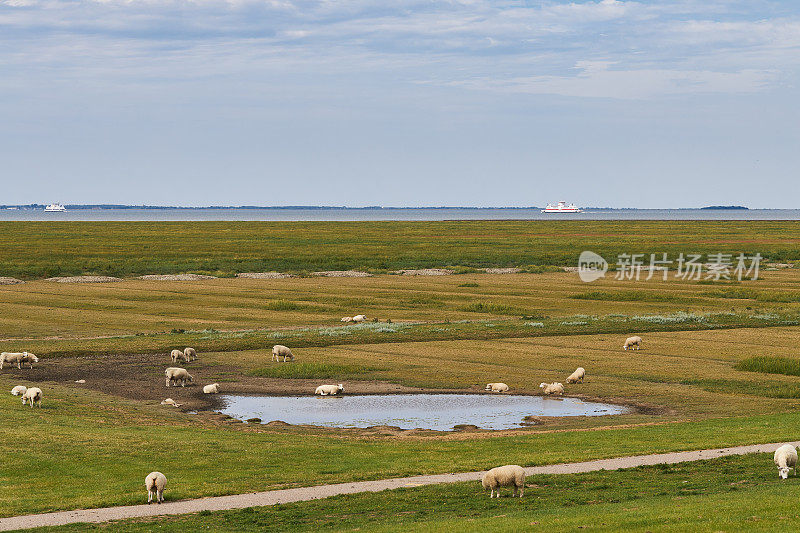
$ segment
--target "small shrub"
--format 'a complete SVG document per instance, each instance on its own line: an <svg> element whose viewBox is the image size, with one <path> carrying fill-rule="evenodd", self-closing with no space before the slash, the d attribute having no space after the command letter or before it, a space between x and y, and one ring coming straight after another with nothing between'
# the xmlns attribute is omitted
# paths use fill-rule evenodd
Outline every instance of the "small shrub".
<svg viewBox="0 0 800 533"><path fill-rule="evenodd" d="M475 288L479 287L479 283L469 282L467 283L463 283L458 285L458 287L464 287Z"/></svg>

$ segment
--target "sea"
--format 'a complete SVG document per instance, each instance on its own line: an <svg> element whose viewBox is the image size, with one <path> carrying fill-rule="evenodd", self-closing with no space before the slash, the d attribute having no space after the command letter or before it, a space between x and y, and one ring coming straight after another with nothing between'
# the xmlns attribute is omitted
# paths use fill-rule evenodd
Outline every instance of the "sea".
<svg viewBox="0 0 800 533"><path fill-rule="evenodd" d="M0 209L0 221L245 221L435 221L458 220L800 220L800 209L591 209L575 214L543 214L540 208L461 208L457 207L435 208L343 208L339 207L321 208L292 208L276 207L254 208L88 208L72 209L68 207L66 212L45 212L43 208Z"/></svg>

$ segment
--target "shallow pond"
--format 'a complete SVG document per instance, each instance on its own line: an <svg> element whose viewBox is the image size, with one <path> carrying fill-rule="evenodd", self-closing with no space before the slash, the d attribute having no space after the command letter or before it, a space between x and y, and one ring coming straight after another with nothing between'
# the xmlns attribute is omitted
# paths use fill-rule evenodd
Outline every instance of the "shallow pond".
<svg viewBox="0 0 800 533"><path fill-rule="evenodd" d="M588 402L573 398L553 398L537 396L474 394L393 394L389 395L351 395L322 397L318 396L273 396L223 395L224 408L220 412L239 419L259 418L264 422L279 420L292 424L307 424L332 427L359 428L380 425L398 426L404 429L423 428L437 430L450 430L457 424L472 424L485 429L498 430L516 428L524 425L522 420L527 416L598 416L620 414L632 411L625 406Z"/></svg>

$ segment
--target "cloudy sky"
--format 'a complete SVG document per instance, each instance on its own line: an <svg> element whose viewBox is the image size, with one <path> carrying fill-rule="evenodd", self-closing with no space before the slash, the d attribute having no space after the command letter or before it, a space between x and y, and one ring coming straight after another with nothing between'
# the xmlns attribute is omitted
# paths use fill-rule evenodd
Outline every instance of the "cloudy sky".
<svg viewBox="0 0 800 533"><path fill-rule="evenodd" d="M800 208L800 2L768 0L583 1L383 0L0 0L0 203L50 202L209 205L281 205L530 206L563 199L583 205L625 207L685 207L718 204Z"/></svg>

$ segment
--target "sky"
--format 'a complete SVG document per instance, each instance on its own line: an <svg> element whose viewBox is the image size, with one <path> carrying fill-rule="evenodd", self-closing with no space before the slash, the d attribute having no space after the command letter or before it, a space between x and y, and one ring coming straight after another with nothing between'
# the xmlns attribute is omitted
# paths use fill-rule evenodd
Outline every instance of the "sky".
<svg viewBox="0 0 800 533"><path fill-rule="evenodd" d="M663 208L737 204L751 207L800 208L800 2L789 0L560 1L412 0L0 0L0 204L49 203L108 203L160 205L533 206L564 200L583 206Z"/></svg>

